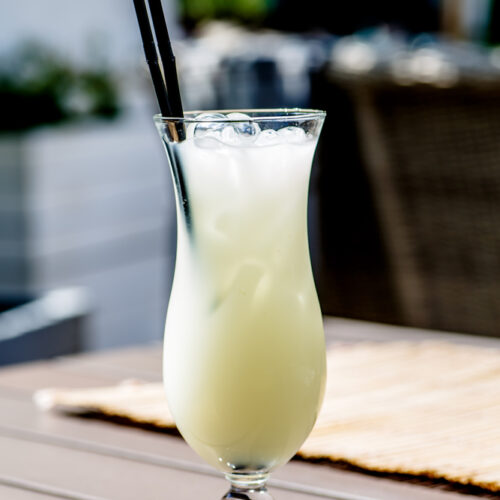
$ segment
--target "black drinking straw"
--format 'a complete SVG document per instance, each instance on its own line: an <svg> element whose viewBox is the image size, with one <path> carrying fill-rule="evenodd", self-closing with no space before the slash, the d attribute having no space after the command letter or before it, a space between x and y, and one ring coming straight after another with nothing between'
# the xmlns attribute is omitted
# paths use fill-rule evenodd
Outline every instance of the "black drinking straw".
<svg viewBox="0 0 500 500"><path fill-rule="evenodd" d="M172 48L167 26L161 2L161 0L148 0L150 10L156 35L158 46L163 67L165 81L172 112L174 117L179 118L183 118L183 110L179 87L175 58Z"/></svg>
<svg viewBox="0 0 500 500"><path fill-rule="evenodd" d="M183 112L175 64L175 58L173 54L167 28L160 1L153 0L149 1L156 36L160 52L165 80L162 74L148 13L144 0L134 0L134 4L146 58L155 91L162 116L182 118ZM169 129L175 140L180 141L185 138L183 123L179 123L174 127Z"/></svg>

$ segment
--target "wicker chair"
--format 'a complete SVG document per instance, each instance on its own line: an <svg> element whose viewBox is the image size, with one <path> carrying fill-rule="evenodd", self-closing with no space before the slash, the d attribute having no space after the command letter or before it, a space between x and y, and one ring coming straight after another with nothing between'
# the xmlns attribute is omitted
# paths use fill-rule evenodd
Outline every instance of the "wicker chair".
<svg viewBox="0 0 500 500"><path fill-rule="evenodd" d="M424 85L399 86L394 83L350 79L343 82L351 94L355 104L366 167L370 179L397 295L403 323L415 326L454 331L500 336L500 83L459 84L447 89Z"/></svg>
<svg viewBox="0 0 500 500"><path fill-rule="evenodd" d="M327 117L319 143L316 157L317 161L311 181L309 226L314 273L322 309L325 314L389 323L403 323L388 270L388 260L385 252L366 169L360 150L360 139L353 110L353 100L346 90L329 79L324 72L317 72L312 81L312 106L327 110Z"/></svg>

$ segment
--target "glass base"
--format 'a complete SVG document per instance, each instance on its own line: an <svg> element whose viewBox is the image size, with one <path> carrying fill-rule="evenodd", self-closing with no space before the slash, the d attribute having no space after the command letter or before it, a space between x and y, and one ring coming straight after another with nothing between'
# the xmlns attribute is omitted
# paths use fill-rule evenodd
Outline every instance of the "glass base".
<svg viewBox="0 0 500 500"><path fill-rule="evenodd" d="M269 477L269 474L226 474L226 478L230 481L231 487L221 500L231 499L236 500L273 500L273 497L267 492L266 483Z"/></svg>

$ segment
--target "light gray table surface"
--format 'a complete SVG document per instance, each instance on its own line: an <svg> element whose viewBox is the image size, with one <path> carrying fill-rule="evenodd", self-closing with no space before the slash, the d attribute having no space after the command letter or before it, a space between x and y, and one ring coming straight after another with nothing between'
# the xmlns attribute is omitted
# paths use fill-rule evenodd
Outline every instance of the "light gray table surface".
<svg viewBox="0 0 500 500"><path fill-rule="evenodd" d="M181 438L99 420L80 418L39 411L31 401L34 390L46 387L89 387L115 384L124 379L137 378L149 381L161 381L161 345L155 345L79 355L7 367L0 370L0 500L43 500L53 498L81 500L175 500L220 499L227 489L226 481L202 462ZM388 500L452 500L467 499L467 495L430 487L338 469L329 465L311 464L295 460L273 473L270 488L276 500L310 500L323 498L345 500L383 499ZM447 334L336 318L325 318L327 342L371 340L380 341L407 339L442 338L456 342L500 347L500 339Z"/></svg>

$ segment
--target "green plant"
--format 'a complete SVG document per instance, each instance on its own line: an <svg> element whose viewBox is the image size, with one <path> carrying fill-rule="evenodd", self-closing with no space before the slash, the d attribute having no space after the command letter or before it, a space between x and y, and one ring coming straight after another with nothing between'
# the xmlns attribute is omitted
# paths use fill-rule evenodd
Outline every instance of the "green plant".
<svg viewBox="0 0 500 500"><path fill-rule="evenodd" d="M35 43L25 43L0 60L0 104L2 111L2 120L0 120L0 131L17 131L30 129L42 124L57 123L92 116L108 118L116 116L119 111L119 99L116 85L108 71L102 68L77 68L52 50Z"/></svg>
<svg viewBox="0 0 500 500"><path fill-rule="evenodd" d="M259 22L263 20L269 9L272 0L180 0L181 11L185 20L189 23L195 24L200 21L218 18L227 18L250 22Z"/></svg>

